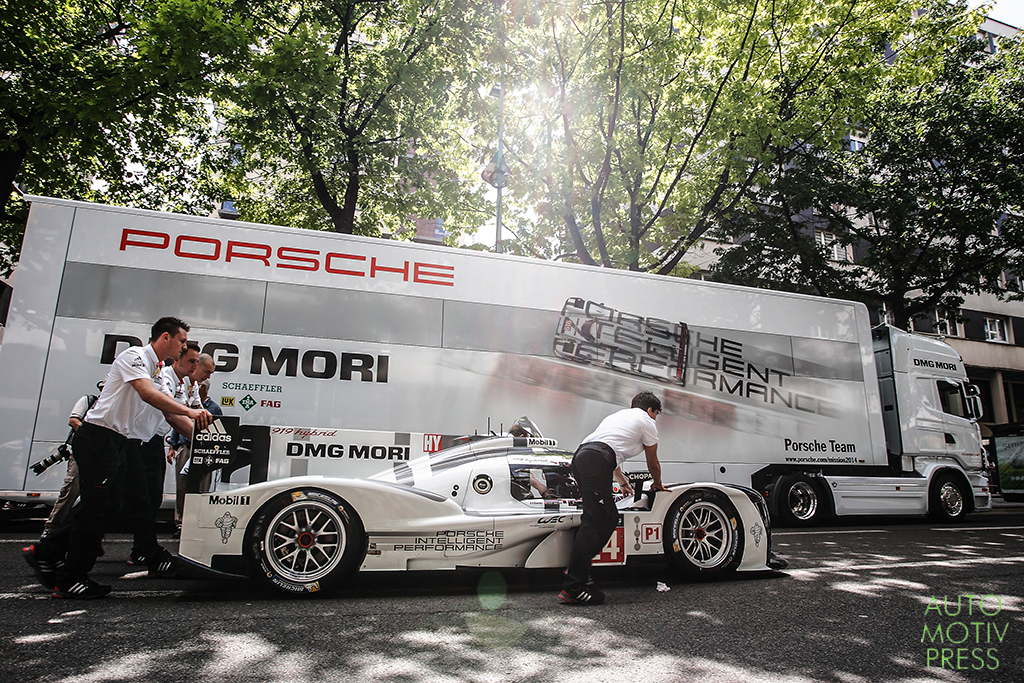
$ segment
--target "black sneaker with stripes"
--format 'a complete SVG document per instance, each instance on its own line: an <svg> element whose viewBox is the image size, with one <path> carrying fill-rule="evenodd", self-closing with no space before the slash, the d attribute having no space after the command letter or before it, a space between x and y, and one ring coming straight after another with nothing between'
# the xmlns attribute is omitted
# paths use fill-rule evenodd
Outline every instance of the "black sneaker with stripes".
<svg viewBox="0 0 1024 683"><path fill-rule="evenodd" d="M58 585L54 589L51 597L58 598L83 599L93 599L103 597L111 592L111 587L106 585L102 585L90 579L86 578L85 579L71 583L65 586Z"/></svg>
<svg viewBox="0 0 1024 683"><path fill-rule="evenodd" d="M148 577L159 577L176 570L177 558L164 548L160 548L154 557L147 558L148 572Z"/></svg>
<svg viewBox="0 0 1024 683"><path fill-rule="evenodd" d="M33 570L37 578L42 586L51 590L55 587L57 580L56 570L64 563L59 560L52 560L41 556L37 545L33 544L23 548L22 553L23 557Z"/></svg>
<svg viewBox="0 0 1024 683"><path fill-rule="evenodd" d="M133 549L130 554L128 560L126 561L128 565L133 566L143 566L147 564L147 558L139 553Z"/></svg>
<svg viewBox="0 0 1024 683"><path fill-rule="evenodd" d="M558 599L561 604L568 604L593 605L602 603L605 597L602 591L590 585L584 585L573 588L563 588L559 594Z"/></svg>

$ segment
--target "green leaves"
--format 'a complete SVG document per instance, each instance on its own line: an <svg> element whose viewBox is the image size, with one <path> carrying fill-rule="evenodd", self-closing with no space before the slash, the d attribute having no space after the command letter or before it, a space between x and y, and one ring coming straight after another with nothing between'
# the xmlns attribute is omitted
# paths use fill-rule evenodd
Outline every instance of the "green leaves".
<svg viewBox="0 0 1024 683"><path fill-rule="evenodd" d="M293 6L285 16L262 15L256 23L261 36L248 64L233 74L235 88L217 92L218 112L225 123L223 134L244 150L239 162L220 178L241 209L266 220L362 234L408 230L415 215L445 219L446 226L477 225L480 189L470 186L465 166L470 156L455 109L466 95L478 87L479 58L473 54L484 37L473 22L489 3L477 7L462 0L421 0L398 3L340 0Z"/></svg>
<svg viewBox="0 0 1024 683"><path fill-rule="evenodd" d="M1024 95L1024 51L1019 43L1006 42L995 55L989 54L960 9L936 8L930 20L946 29L939 35L921 24L922 35L933 35L930 56L920 43L914 46L912 65L895 64L869 94L860 125L871 137L860 152L843 152L820 147L798 149L774 167L754 202L728 216L729 233L746 241L724 255L719 267L721 276L732 281L764 284L884 305L902 327L938 308L958 310L965 295L985 292L1008 298L1020 298L1020 291L1007 288L1003 271L1020 272L1022 261L1021 201L1017 190L1024 181L1024 113L1019 103ZM814 230L828 234L857 256L855 264L831 260L832 251L814 245ZM949 31L952 15L965 25ZM931 77L922 79L922 63Z"/></svg>
<svg viewBox="0 0 1024 683"><path fill-rule="evenodd" d="M976 27L962 8L940 0L517 0L496 4L488 0L313 0L282 5L235 0L139 0L87 4L70 0L0 0L0 186L18 179L30 192L206 213L214 199L233 198L246 219L372 235L388 232L407 236L416 218L442 219L451 239L494 216L478 173L497 152L499 102L486 93L504 83L503 154L511 169L502 199L511 252L661 273L687 273L687 251L709 236L728 230L749 240L723 261L737 279L806 291L871 296L924 282L904 272L888 283L860 264L836 267L806 238L808 212L843 244L892 262L911 263L917 252L900 244L942 243L934 226L974 226L1018 210L1019 150L1009 143L1020 129L1020 66L1009 53L995 62L963 49ZM25 209L4 194L0 214L10 242L16 244ZM870 149L842 155L842 140L855 127L872 130ZM975 235L952 241L977 249L995 246ZM1001 234L1019 229L1004 219Z"/></svg>
<svg viewBox="0 0 1024 683"><path fill-rule="evenodd" d="M241 56L249 43L247 21L232 13L245 7L225 0L141 0L113 3L84 3L65 0L0 0L0 175L0 224L13 243L20 239L26 207L10 196L11 181L19 181L32 193L152 207L207 211L212 198L204 192L200 171L212 134L203 98L225 69ZM0 271L10 272L12 258L0 256Z"/></svg>
<svg viewBox="0 0 1024 683"><path fill-rule="evenodd" d="M763 172L786 148L811 144L837 148L848 121L857 119L875 82L885 70L885 40L908 29L911 14L906 4L893 0L783 0L769 3L758 0L681 0L669 3L652 0L612 0L574 8L550 6L544 22L510 32L515 79L507 124L510 153L526 170L512 187L514 198L528 203L542 197L555 211L551 230L580 261L665 273L673 272L688 249L712 229L760 183ZM530 149L528 142L544 139L544 147Z"/></svg>

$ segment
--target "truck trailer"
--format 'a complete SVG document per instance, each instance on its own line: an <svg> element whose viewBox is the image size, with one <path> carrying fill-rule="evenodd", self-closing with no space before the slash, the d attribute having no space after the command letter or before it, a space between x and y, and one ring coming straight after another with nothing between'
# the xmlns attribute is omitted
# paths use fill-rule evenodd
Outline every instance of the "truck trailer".
<svg viewBox="0 0 1024 683"><path fill-rule="evenodd" d="M37 477L30 468L65 440L68 414L76 400L104 378L115 355L129 345L146 343L150 325L164 315L177 315L192 325L189 336L217 361L210 396L244 425L384 431L405 435L459 435L475 428L500 432L501 420L529 414L551 438L572 449L606 415L626 405L639 390L653 390L663 401L659 452L666 482L708 481L751 487L767 495L772 513L789 524L813 524L830 515L924 515L951 520L991 506L979 428L980 402L957 352L939 339L870 324L867 308L861 303L445 247L93 204L33 196L0 357L0 498L20 502L53 502L64 472L56 466ZM631 477L643 478L643 460L626 464ZM368 476L365 463L351 462L353 476ZM377 468L396 467L394 459L381 458ZM344 477L348 454L336 464Z"/></svg>

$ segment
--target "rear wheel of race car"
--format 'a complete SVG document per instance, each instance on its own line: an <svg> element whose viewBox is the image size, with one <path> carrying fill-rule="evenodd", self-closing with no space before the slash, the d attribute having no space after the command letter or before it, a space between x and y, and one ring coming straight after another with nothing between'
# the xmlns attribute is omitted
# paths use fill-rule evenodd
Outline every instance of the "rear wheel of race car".
<svg viewBox="0 0 1024 683"><path fill-rule="evenodd" d="M968 502L966 485L955 475L945 471L935 476L930 488L928 516L933 520L945 522L961 521L968 512Z"/></svg>
<svg viewBox="0 0 1024 683"><path fill-rule="evenodd" d="M674 501L665 518L665 553L671 566L676 572L691 577L711 577L734 570L740 562L743 550L742 522L736 509L727 496L718 491L703 489L697 489L683 494Z"/></svg>
<svg viewBox="0 0 1024 683"><path fill-rule="evenodd" d="M823 490L813 478L805 474L797 473L782 478L777 485L774 492L781 521L784 525L794 527L805 527L817 524L826 514L828 507Z"/></svg>
<svg viewBox="0 0 1024 683"><path fill-rule="evenodd" d="M311 593L332 588L353 570L365 553L365 533L361 522L353 509L344 500L332 493L317 489L298 489L280 494L263 506L254 516L246 535L245 552L255 574L274 588L292 593Z"/></svg>

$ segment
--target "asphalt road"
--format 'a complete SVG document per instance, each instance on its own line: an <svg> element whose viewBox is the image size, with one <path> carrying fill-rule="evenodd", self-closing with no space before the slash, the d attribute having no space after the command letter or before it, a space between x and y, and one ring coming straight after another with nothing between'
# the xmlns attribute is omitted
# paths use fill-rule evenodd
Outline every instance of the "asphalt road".
<svg viewBox="0 0 1024 683"><path fill-rule="evenodd" d="M1024 681L1024 508L1014 507L971 516L966 524L954 527L919 521L858 520L812 530L775 530L774 547L791 562L785 572L739 576L707 583L681 583L663 565L598 571L595 578L609 596L605 606L578 607L557 605L558 572L503 573L483 572L360 575L342 592L310 599L284 598L251 584L150 579L124 564L130 544L123 534L111 534L93 578L114 585L113 595L96 601L57 601L35 583L19 549L39 534L38 520L6 521L0 528L0 680L13 682L192 681L239 683L319 681L393 681L397 683L522 681L578 683L604 681L647 683L677 681L806 683Z"/></svg>

